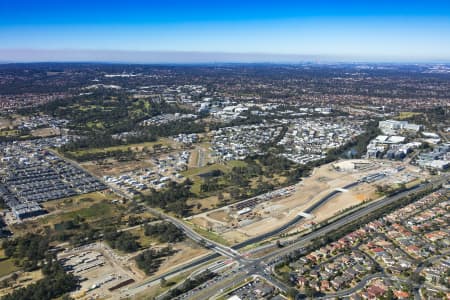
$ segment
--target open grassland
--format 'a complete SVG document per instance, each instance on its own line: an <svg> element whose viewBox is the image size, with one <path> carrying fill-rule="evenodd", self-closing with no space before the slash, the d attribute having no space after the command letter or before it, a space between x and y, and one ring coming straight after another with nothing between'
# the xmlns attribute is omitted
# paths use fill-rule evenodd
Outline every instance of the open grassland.
<svg viewBox="0 0 450 300"><path fill-rule="evenodd" d="M203 166L205 167L192 168L180 173L184 176L192 180L193 184L191 190L194 194L198 195L201 193L200 188L203 181L200 175L215 171L220 171L224 173L230 172L233 167L243 167L247 164L243 161L229 161L223 164L218 162L214 164Z"/></svg>
<svg viewBox="0 0 450 300"><path fill-rule="evenodd" d="M401 120L403 120L411 118L418 115L420 115L423 113L415 112L400 112L398 117L397 118Z"/></svg>
<svg viewBox="0 0 450 300"><path fill-rule="evenodd" d="M193 208L191 208L192 214L196 214L206 210L210 210L216 208L220 203L217 196L211 196L209 197L200 199L196 198L189 199L186 203Z"/></svg>
<svg viewBox="0 0 450 300"><path fill-rule="evenodd" d="M91 173L95 175L100 177L108 175L109 176L116 176L123 173L130 172L137 169L144 168L150 168L154 166L149 160L142 160L118 161L109 157L108 159L104 160L101 164L94 161L89 161L80 163L81 166Z"/></svg>
<svg viewBox="0 0 450 300"><path fill-rule="evenodd" d="M219 243L223 245L229 246L230 244L230 242L222 237L218 234L214 232L206 230L197 226L194 226L193 229L198 233L207 238L211 240Z"/></svg>
<svg viewBox="0 0 450 300"><path fill-rule="evenodd" d="M191 240L187 239L185 241L173 244L173 248L176 252L175 254L167 258L161 265L159 269L155 274L156 275L162 274L178 266L180 266L188 262L206 254L210 252L210 251L204 248Z"/></svg>
<svg viewBox="0 0 450 300"><path fill-rule="evenodd" d="M3 137L10 136L16 136L20 133L19 132L18 130L4 130L0 131L0 136L5 136Z"/></svg>
<svg viewBox="0 0 450 300"><path fill-rule="evenodd" d="M11 274L11 273L16 271L19 270L19 267L15 266L13 259L0 258L0 278L7 275Z"/></svg>
<svg viewBox="0 0 450 300"><path fill-rule="evenodd" d="M4 117L0 117L0 129L8 128L12 125L12 121L9 119Z"/></svg>
<svg viewBox="0 0 450 300"><path fill-rule="evenodd" d="M174 142L165 138L161 138L154 142L135 143L137 144L120 145L102 148L81 149L76 151L69 151L68 153L74 157L82 156L88 154L93 154L110 152L119 151L126 151L129 149L135 152L140 152L146 149L154 149L154 145L169 146L174 146Z"/></svg>
<svg viewBox="0 0 450 300"><path fill-rule="evenodd" d="M35 137L48 137L58 135L60 134L60 130L57 128L39 128L31 131L31 135Z"/></svg>
<svg viewBox="0 0 450 300"><path fill-rule="evenodd" d="M138 238L137 239L137 240L142 249L143 248L148 248L155 245L159 244L159 242L157 238L146 236L144 232L144 228L143 227L139 227L128 231L129 232Z"/></svg>
<svg viewBox="0 0 450 300"><path fill-rule="evenodd" d="M99 223L105 223L110 220L119 218L126 209L126 205L114 204L110 200L115 199L113 195L105 195L99 192L95 192L89 194L81 195L47 202L42 204L50 213L41 217L27 220L25 222L16 224L12 226L13 233L19 236L28 232L44 232L46 228L57 229L58 224L67 221L72 221L75 219L80 219L92 225Z"/></svg>
<svg viewBox="0 0 450 300"><path fill-rule="evenodd" d="M418 185L423 182L423 180L419 178L420 179L413 180L405 184L405 187L408 188L408 189Z"/></svg>
<svg viewBox="0 0 450 300"><path fill-rule="evenodd" d="M66 221L72 220L76 217L80 217L90 223L99 220L104 220L120 214L120 210L118 205L111 204L110 202L104 201L100 201L102 202L95 203L90 206L68 212L57 214L50 215L39 219L41 224L52 225L60 223Z"/></svg>
<svg viewBox="0 0 450 300"><path fill-rule="evenodd" d="M76 210L87 207L95 203L99 202L103 200L110 200L114 198L114 196L99 192L93 192L87 194L79 195L45 202L42 204L44 208L50 212L57 210L63 210L66 212L72 210Z"/></svg>
<svg viewBox="0 0 450 300"><path fill-rule="evenodd" d="M215 163L217 164L208 165L203 167L197 168L192 168L186 171L183 171L181 174L186 177L192 178L199 175L213 171L218 170L225 172L229 170L230 170L230 168L223 164Z"/></svg>

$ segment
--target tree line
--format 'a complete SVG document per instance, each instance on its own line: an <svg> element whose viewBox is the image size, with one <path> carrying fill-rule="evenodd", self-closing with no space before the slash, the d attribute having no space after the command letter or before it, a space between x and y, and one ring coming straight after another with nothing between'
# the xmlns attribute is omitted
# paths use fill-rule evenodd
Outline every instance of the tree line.
<svg viewBox="0 0 450 300"><path fill-rule="evenodd" d="M185 234L178 227L173 224L169 222L162 222L154 224L146 224L144 227L144 232L146 236L157 238L161 243L171 243L180 242L185 239Z"/></svg>
<svg viewBox="0 0 450 300"><path fill-rule="evenodd" d="M185 216L187 213L189 208L186 202L192 194L190 190L192 183L188 178L182 183L170 182L167 187L160 191L152 190L150 195L143 195L142 198L150 205L154 207L158 207L167 211L172 212L179 216Z"/></svg>
<svg viewBox="0 0 450 300"><path fill-rule="evenodd" d="M125 231L118 231L114 228L109 228L104 231L104 238L109 245L113 248L128 253L137 251L141 247L137 240L137 237L129 232Z"/></svg>
<svg viewBox="0 0 450 300"><path fill-rule="evenodd" d="M62 266L56 259L56 252L51 250L49 237L37 234L29 233L23 236L3 241L2 246L7 257L13 258L15 263L21 267L26 271L32 271L41 268L42 272L45 277L35 283L23 288L16 289L11 293L2 297L1 300L36 300L57 298L75 289L78 285L78 278L71 274L66 273Z"/></svg>
<svg viewBox="0 0 450 300"><path fill-rule="evenodd" d="M138 267L144 271L148 276L156 272L159 268L163 260L163 258L174 254L176 251L173 250L172 247L168 246L157 250L151 248L146 250L137 256L136 256L135 260Z"/></svg>

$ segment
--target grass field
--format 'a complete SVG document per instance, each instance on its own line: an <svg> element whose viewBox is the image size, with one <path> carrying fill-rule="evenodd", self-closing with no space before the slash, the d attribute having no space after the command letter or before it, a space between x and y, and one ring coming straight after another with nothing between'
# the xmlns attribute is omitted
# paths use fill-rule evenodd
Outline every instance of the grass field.
<svg viewBox="0 0 450 300"><path fill-rule="evenodd" d="M411 188L420 184L421 182L422 184L422 179L417 179L412 181L411 181L406 184L406 188Z"/></svg>
<svg viewBox="0 0 450 300"><path fill-rule="evenodd" d="M66 210L74 209L78 209L89 206L90 204L104 200L112 199L114 198L99 192L94 192L90 193L60 199L49 201L42 203L43 207L49 211L53 211L57 209L62 209Z"/></svg>
<svg viewBox="0 0 450 300"><path fill-rule="evenodd" d="M19 134L19 131L17 130L6 130L4 131L0 131L0 136L15 136Z"/></svg>
<svg viewBox="0 0 450 300"><path fill-rule="evenodd" d="M225 172L229 170L229 169L226 165L220 164L211 164L213 165L208 165L203 167L197 168L193 168L186 171L183 171L181 174L186 177L194 177L199 175L205 173L215 170L219 170L223 172Z"/></svg>
<svg viewBox="0 0 450 300"><path fill-rule="evenodd" d="M163 138L160 139L154 142L148 142L133 144L115 146L103 148L99 148L85 149L76 151L68 152L72 155L76 157L81 155L98 153L110 151L119 151L117 150L125 151L129 149L129 148L133 151L142 151L143 147L144 148L152 149L155 145L159 144L165 146L172 146L173 144L170 140Z"/></svg>
<svg viewBox="0 0 450 300"><path fill-rule="evenodd" d="M155 244L157 244L159 243L157 239L149 237L144 234L144 228L142 227L134 229L127 231L136 236L138 237L138 241L140 245L142 248L146 248L150 247Z"/></svg>
<svg viewBox="0 0 450 300"><path fill-rule="evenodd" d="M117 206L105 201L95 203L87 207L81 209L63 213L59 214L50 215L39 219L39 223L48 225L51 224L53 225L64 221L73 220L76 216L80 216L80 217L89 221L94 221L100 219L105 219L110 218L114 215L119 212Z"/></svg>
<svg viewBox="0 0 450 300"><path fill-rule="evenodd" d="M193 229L198 233L210 240L214 241L226 246L230 246L230 243L219 235L213 232L209 231L206 230L197 226L194 226Z"/></svg>
<svg viewBox="0 0 450 300"><path fill-rule="evenodd" d="M7 275L18 270L20 269L18 267L14 265L14 263L12 259L0 259L0 277Z"/></svg>
<svg viewBox="0 0 450 300"><path fill-rule="evenodd" d="M238 160L231 160L226 163L230 168L237 167L244 167L248 164L246 162Z"/></svg>
<svg viewBox="0 0 450 300"><path fill-rule="evenodd" d="M180 273L179 275L172 277L169 279L167 279L167 284L164 288L159 284L147 289L143 292L136 295L134 299L141 300L146 300L155 299L156 296L160 295L174 286L185 280L191 273L191 271L187 271L189 272ZM191 270L193 271L198 269L200 268L195 268L197 269Z"/></svg>
<svg viewBox="0 0 450 300"><path fill-rule="evenodd" d="M292 272L292 269L287 265L283 265L282 267L278 269L279 272L284 273Z"/></svg>
<svg viewBox="0 0 450 300"><path fill-rule="evenodd" d="M221 164L217 163L198 168L193 168L183 172L181 174L186 177L192 177L215 170L219 170L225 173L226 172L230 171L233 167L238 167L246 166L246 163L243 161L229 161L224 164Z"/></svg>
<svg viewBox="0 0 450 300"><path fill-rule="evenodd" d="M191 192L199 196L201 192L200 189L202 182L203 184L203 179L199 175L213 171L218 170L222 171L224 173L230 172L233 167L241 167L246 165L246 163L242 161L229 161L224 164L217 163L198 168L192 168L180 173L184 176L189 178L194 182L191 188Z"/></svg>
<svg viewBox="0 0 450 300"><path fill-rule="evenodd" d="M400 112L398 117L397 118L401 120L408 119L412 117L417 115L421 115L423 113L413 112Z"/></svg>
<svg viewBox="0 0 450 300"><path fill-rule="evenodd" d="M99 192L92 193L56 200L49 201L42 204L49 214L34 219L30 219L24 222L13 225L13 230L14 234L21 235L28 233L26 232L44 233L47 228L54 228L55 225L65 221L72 220L77 216L79 216L92 225L97 222L105 221L121 215L126 209L126 205L120 204L115 204L111 203L111 199L118 199L112 194L105 195L105 194Z"/></svg>
<svg viewBox="0 0 450 300"><path fill-rule="evenodd" d="M219 206L220 201L219 201L217 196L213 195L208 197L199 199L200 198L193 198L189 199L187 203L189 206L193 206L192 210L192 214L197 214L203 211L203 209L208 209L208 210L216 208L218 204ZM198 204L202 204L200 208L196 208Z"/></svg>

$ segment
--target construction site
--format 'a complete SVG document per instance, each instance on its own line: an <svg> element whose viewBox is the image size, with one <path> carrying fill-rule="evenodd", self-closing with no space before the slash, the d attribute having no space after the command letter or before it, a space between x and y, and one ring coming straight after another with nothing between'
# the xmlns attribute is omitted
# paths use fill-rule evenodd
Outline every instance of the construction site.
<svg viewBox="0 0 450 300"><path fill-rule="evenodd" d="M190 217L185 219L192 225L219 235L231 244L240 243L253 237L261 235L276 229L300 216L304 217L295 226L294 230L299 231L306 229L317 223L334 216L348 208L369 201L375 201L383 196L377 192L377 186L386 185L391 186L419 182L427 177L418 168L404 163L384 160L346 160L327 164L315 169L310 175L297 184L280 189L249 199Z"/></svg>

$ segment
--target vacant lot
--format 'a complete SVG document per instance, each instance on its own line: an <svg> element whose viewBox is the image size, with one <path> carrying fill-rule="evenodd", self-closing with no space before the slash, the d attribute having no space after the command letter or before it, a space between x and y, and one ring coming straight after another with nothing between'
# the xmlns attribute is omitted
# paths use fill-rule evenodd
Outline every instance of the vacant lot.
<svg viewBox="0 0 450 300"><path fill-rule="evenodd" d="M64 210L65 213L71 210L76 210L90 206L91 204L99 202L103 200L110 200L114 198L114 195L108 194L101 192L93 192L87 194L79 195L61 199L49 201L42 203L43 207L50 212L58 210Z"/></svg>
<svg viewBox="0 0 450 300"><path fill-rule="evenodd" d="M0 278L11 273L16 271L20 269L16 266L15 265L13 259L0 258Z"/></svg>
<svg viewBox="0 0 450 300"><path fill-rule="evenodd" d="M190 261L195 259L210 252L210 251L189 240L179 243L173 244L173 249L178 250L174 255L169 257L164 261L155 275L161 274L166 272L178 266L185 264Z"/></svg>
<svg viewBox="0 0 450 300"><path fill-rule="evenodd" d="M99 192L92 193L56 200L46 202L42 205L50 212L48 215L26 220L22 223L18 223L12 226L12 231L16 234L20 235L29 232L43 233L47 228L54 229L56 224L66 221L72 221L76 218L80 218L91 225L97 222L104 223L116 217L120 217L122 213L126 211L127 206L122 204L114 204L110 201L118 198L111 194L104 194Z"/></svg>
<svg viewBox="0 0 450 300"><path fill-rule="evenodd" d="M45 137L58 135L60 134L60 130L57 128L40 128L31 131L31 135L35 137Z"/></svg>

